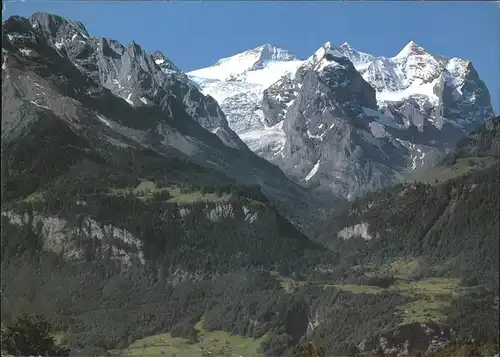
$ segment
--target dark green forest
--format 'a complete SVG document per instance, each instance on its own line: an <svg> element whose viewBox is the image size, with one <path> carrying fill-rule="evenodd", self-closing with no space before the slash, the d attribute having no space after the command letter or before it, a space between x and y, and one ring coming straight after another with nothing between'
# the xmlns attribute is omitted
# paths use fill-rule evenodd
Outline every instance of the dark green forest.
<svg viewBox="0 0 500 357"><path fill-rule="evenodd" d="M106 244L118 246L120 242L102 241L88 236L82 226L81 236L74 239L85 247L83 260L68 260L55 253L44 250L40 227L33 223L20 227L11 223L7 217L2 216L2 273L4 278L2 282L2 320L7 321L26 312L45 315L54 330L67 332L64 342L74 353L83 355L100 354L107 350L125 347L135 340L161 332L171 331L174 335L196 340L194 324L203 317L205 328L256 338L269 334L260 349L269 356L292 354L294 345L311 339L325 347L328 353L345 353L352 350L359 341L380 331L390 330L403 321L396 308L407 302L408 298L397 293L357 294L333 287L326 288L314 282L364 284L383 287L392 286L393 277L371 277L351 268L352 264L407 254L411 256L426 256L429 262L439 262L443 255L470 251L462 266L450 266L448 270L423 272L419 278L438 275L470 278L462 284L482 285L486 293L465 296L453 302L447 311L448 323L457 327L461 334L487 340L497 340L495 310L487 310L494 304L489 290L498 288L493 284L498 258L492 236L490 245L457 241L455 236L455 245L438 245L414 250L411 239L417 240L423 233L414 226L415 235L397 244L384 244L365 253L364 247L353 249L344 246L334 247L325 257L324 250L297 233L276 215L261 207L263 220L256 226L243 227L228 219L215 223L206 219L201 202L192 206L191 217L180 218L177 205L154 198L146 203L132 195L117 197L110 195L98 194L88 197L86 206L77 206L74 198L68 200L51 198L42 202L10 202L9 207L22 211L47 215L65 212L59 215L77 226L82 217L92 217L101 222L110 222L142 237L146 264L131 260L131 266L125 267L113 258L113 251L106 252ZM474 197L469 191L471 180L487 191L480 194L484 203L475 210L490 202L490 209L480 210L477 217L495 223L492 213L495 201L493 193L498 183L487 173L439 188L418 185L405 187L411 192L445 189L459 196L471 195L470 199L456 205L456 212L474 202ZM441 200L423 201L424 194L404 196L420 204L411 210L397 210L413 218L424 211L420 207L438 207L451 197L446 195ZM290 293L281 287L279 279L269 273L276 269L284 276L293 276L306 283ZM320 310L323 322L313 332L308 329L308 320ZM462 226L470 229L473 223L460 219L455 227L448 222L447 229L459 233ZM327 273L318 271L315 267L327 265L332 269ZM247 198L232 203L236 209ZM183 276L175 273L179 268L189 274ZM390 191L376 194L391 198ZM166 215L172 220L159 220ZM122 246L134 253L133 247ZM350 252L344 259L334 260ZM231 241L223 241L224 237L231 237ZM263 238L261 247L256 243Z"/></svg>
<svg viewBox="0 0 500 357"><path fill-rule="evenodd" d="M498 293L498 165L438 185L414 184L400 185L373 193L355 202L342 214L333 216L318 227L317 241L329 246L329 252L300 233L274 210L258 187L241 186L230 182L203 186L192 179L183 182L182 169L162 176L146 175L155 162L153 157L140 173L118 174L114 168L83 160L48 184L39 184L33 200L21 195L4 202L2 212L25 212L24 225L18 226L7 215L2 215L2 321L10 321L23 313L42 314L50 324L52 332L65 332L63 343L74 355L101 355L112 349L124 348L139 339L162 332L196 341L195 324L202 318L205 329L224 331L253 338L268 336L261 345L261 352L269 356L292 355L296 345L310 340L324 347L328 354L354 353L360 341L397 328L403 321L398 307L410 302L407 296L388 290L381 294L354 293L329 284L351 284L388 289L397 281L390 275L372 275L353 266L380 264L398 257L423 258L428 264L413 277L417 280L438 276L459 278L462 285L474 287L471 292L452 300L447 309L445 324L454 327L463 338L498 341L498 315L494 300ZM66 222L77 251L83 254L79 259L68 259L63 253L45 249L44 227L36 217L58 217ZM107 224L124 229L140 239L144 262L140 261L137 247L111 235L100 238L89 227L89 217L99 223L103 232ZM362 222L369 223L369 233L379 238L369 241L359 238L344 241L335 235L341 228ZM177 202L172 198L202 193L217 196L220 201ZM235 213L216 221L210 220L206 211L225 204ZM155 184L154 192L146 195L130 189L142 183L136 177L144 177ZM302 283L292 291L283 290L282 281L271 270ZM254 223L246 222L243 205L259 215ZM117 257L116 248L126 250L130 262L124 265ZM312 331L308 325L315 314L321 315L321 323ZM173 185L180 187L174 195L167 189ZM187 208L190 212L182 216L180 212Z"/></svg>
<svg viewBox="0 0 500 357"><path fill-rule="evenodd" d="M44 315L52 332L64 333L63 344L75 355L102 355L113 349L125 348L138 339L164 332L196 342L197 333L193 326L203 318L204 329L225 331L250 338L266 337L261 344L261 352L269 356L293 356L295 346L311 341L325 348L326 353L336 355L357 352L360 341L367 340L368 347L382 334L420 334L418 325L401 328L404 320L399 307L412 303L412 297L391 289L402 281L398 277L386 274L374 274L366 267L377 266L401 257L420 259L424 262L412 278L416 282L432 277L457 278L468 292L450 300L441 326L453 326L458 337L498 342L498 166L477 170L437 185L417 183L397 185L356 200L342 213L333 215L319 225L313 235L315 243L301 233L277 212L258 186L242 185L193 164L174 154L169 159L152 152L115 149L114 157L83 156L63 166L55 177L41 182L36 176L23 176L23 160L11 161L1 169L10 178L3 190L9 192L2 204L2 321L9 322L25 313ZM375 238L369 241L355 237L345 241L336 235L340 230L362 222L368 223L368 233ZM47 235L56 227L63 220L65 228L56 231L61 243L47 250ZM37 158L36 150L24 152L24 147L2 146L6 152ZM358 293L342 287L352 286L383 289L382 293ZM137 237L135 243L109 231L111 226ZM283 288L283 278L294 280L297 286L291 290ZM211 219L210 210L226 212L216 219ZM254 221L248 220L248 210L258 218ZM144 192L138 188L145 184L151 189ZM312 330L311 321L322 321Z"/></svg>
<svg viewBox="0 0 500 357"><path fill-rule="evenodd" d="M353 264L377 264L396 257L424 258L430 268L426 274L437 274L442 276L476 278L482 283L498 289L499 246L498 242L499 222L498 212L500 183L499 178L499 165L476 171L438 185L432 185L416 182L412 184L401 184L382 191L371 193L356 201L343 213L332 217L321 224L317 230L317 239L326 244L345 259ZM377 239L367 240L355 237L346 241L336 235L341 229L363 222L368 224L368 233ZM441 266L447 261L446 267Z"/></svg>

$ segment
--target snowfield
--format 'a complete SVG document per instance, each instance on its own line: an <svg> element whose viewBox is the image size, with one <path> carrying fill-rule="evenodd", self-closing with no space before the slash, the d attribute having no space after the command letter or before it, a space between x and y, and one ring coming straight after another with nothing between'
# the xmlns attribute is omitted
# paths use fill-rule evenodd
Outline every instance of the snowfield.
<svg viewBox="0 0 500 357"><path fill-rule="evenodd" d="M293 54L288 51L269 45L264 45L257 48L218 61L215 65L187 73L190 79L196 83L201 89L203 94L212 96L219 104L221 108L226 115L229 125L249 147L253 151L262 156L274 156L282 150L285 142L285 134L282 129L282 122L274 126L268 126L264 121L264 117L260 106L264 90L286 75L293 75L303 61L297 60Z"/></svg>

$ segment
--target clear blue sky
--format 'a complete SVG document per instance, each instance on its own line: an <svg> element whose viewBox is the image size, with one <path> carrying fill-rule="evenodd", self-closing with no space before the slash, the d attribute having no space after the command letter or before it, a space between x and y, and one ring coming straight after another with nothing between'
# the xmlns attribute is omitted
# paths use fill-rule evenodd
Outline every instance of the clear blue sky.
<svg viewBox="0 0 500 357"><path fill-rule="evenodd" d="M290 49L302 58L308 57L322 44L328 40L338 45L346 41L357 49L379 56L394 56L408 41L413 40L433 53L451 57L463 57L471 60L489 89L495 111L500 113L500 2L465 2L422 2L412 1L358 2L250 1L202 2L196 1L152 2L58 1L27 0L8 2L3 15L4 20L13 14L29 16L34 12L42 11L53 13L83 22L92 36L111 37L127 45L133 40L149 51L160 50L186 71L208 66L214 63L217 59L268 43Z"/></svg>

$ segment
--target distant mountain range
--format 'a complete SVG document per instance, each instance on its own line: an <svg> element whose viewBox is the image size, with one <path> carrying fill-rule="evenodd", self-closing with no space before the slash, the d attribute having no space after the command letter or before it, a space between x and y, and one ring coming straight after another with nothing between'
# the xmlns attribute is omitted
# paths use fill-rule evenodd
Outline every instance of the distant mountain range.
<svg viewBox="0 0 500 357"><path fill-rule="evenodd" d="M337 47L328 41L306 60L300 60L292 52L267 44L218 61L213 66L189 72L188 77L198 84L204 93L216 99L226 115L229 125L253 151L282 168L288 175L304 185L329 190L348 198L397 182L403 174L433 165L442 154L453 148L457 140L493 114L489 93L470 61L433 55L412 41L395 56L390 58L372 56L357 50L345 43Z"/></svg>

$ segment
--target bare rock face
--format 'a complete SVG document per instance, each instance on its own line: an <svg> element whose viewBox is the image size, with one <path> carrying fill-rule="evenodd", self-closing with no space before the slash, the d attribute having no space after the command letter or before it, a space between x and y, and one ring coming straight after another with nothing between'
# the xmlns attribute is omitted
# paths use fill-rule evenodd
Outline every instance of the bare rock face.
<svg viewBox="0 0 500 357"><path fill-rule="evenodd" d="M297 97L286 114L283 127L287 138L281 160L281 167L293 177L303 182L311 182L320 187L325 186L349 198L363 193L366 189L370 190L387 185L395 180L394 167L390 167L388 158L392 153L373 137L369 124L371 120L367 113L376 112L375 91L359 74L350 61L346 58L330 43L326 43L298 69L295 79L299 88Z"/></svg>
<svg viewBox="0 0 500 357"><path fill-rule="evenodd" d="M273 126L284 120L287 110L293 103L297 96L299 87L297 83L288 76L284 76L264 91L261 105L265 121L268 126Z"/></svg>

